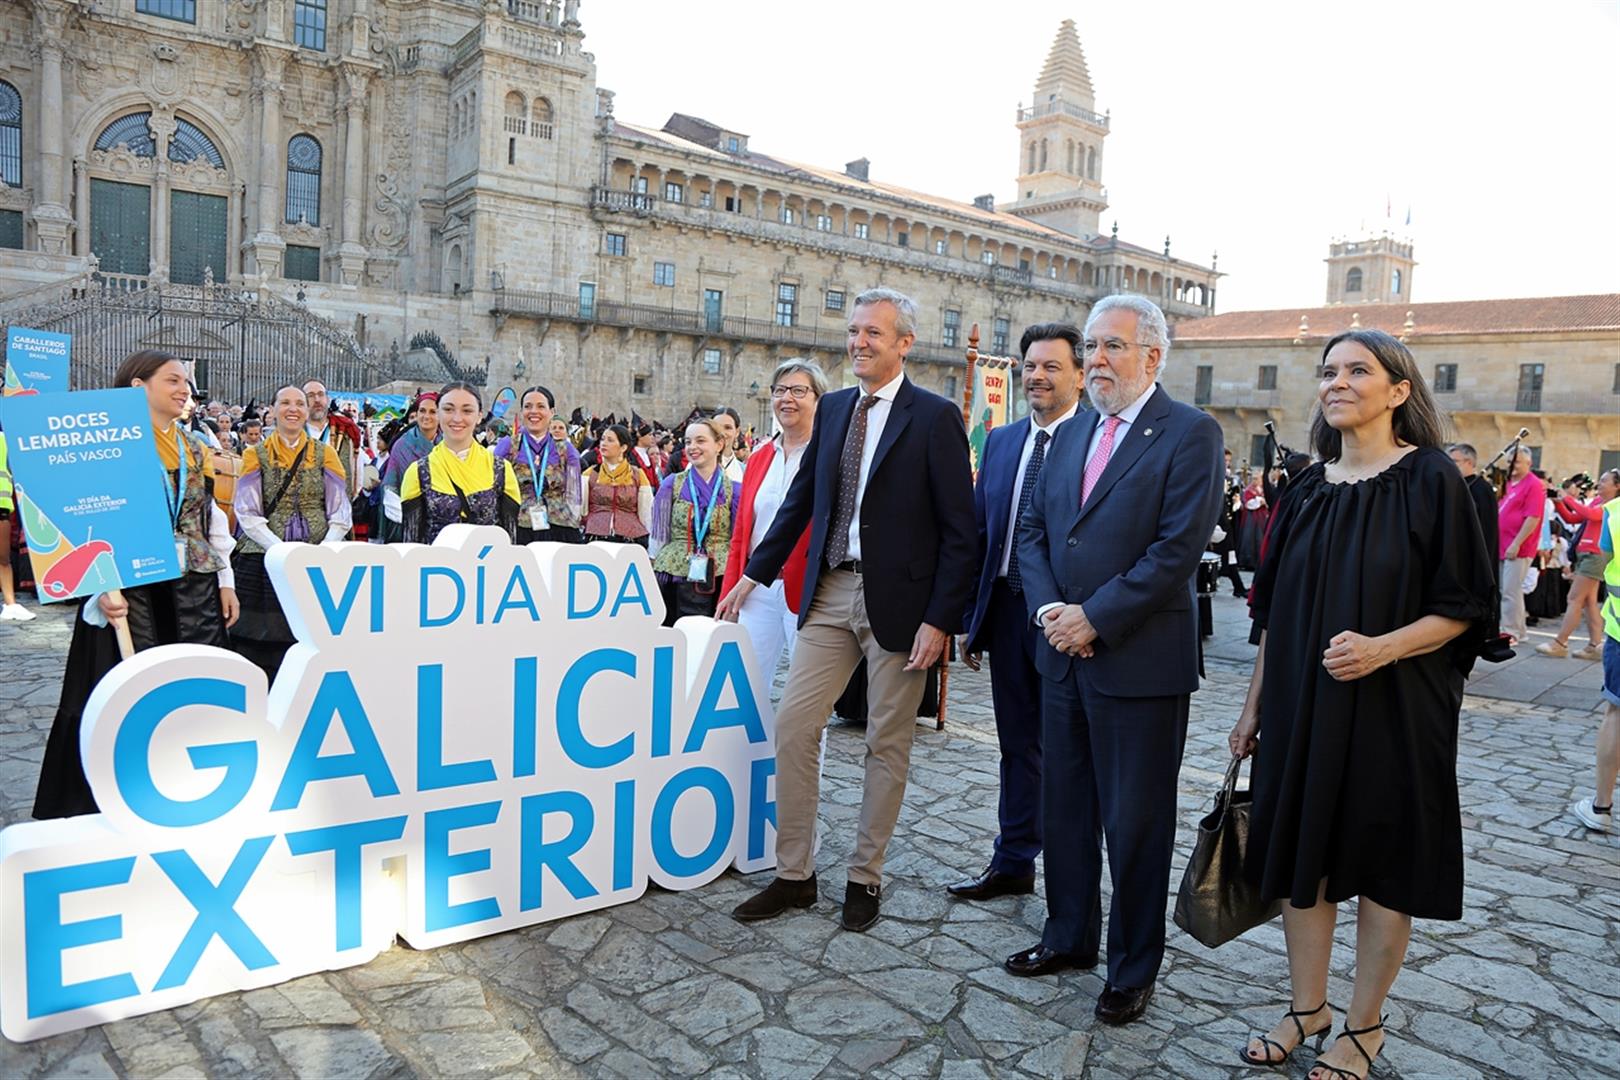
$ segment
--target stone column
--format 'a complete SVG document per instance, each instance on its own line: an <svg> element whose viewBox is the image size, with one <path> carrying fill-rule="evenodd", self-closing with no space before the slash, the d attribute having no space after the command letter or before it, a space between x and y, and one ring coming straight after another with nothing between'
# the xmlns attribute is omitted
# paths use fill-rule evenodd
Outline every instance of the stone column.
<svg viewBox="0 0 1620 1080"><path fill-rule="evenodd" d="M340 69L343 80L344 97L341 103L345 118L345 144L341 231L342 240L338 250L339 280L344 286L355 287L361 283L367 251L361 242L361 231L365 181L365 156L366 93L372 71L346 64Z"/></svg>
<svg viewBox="0 0 1620 1080"><path fill-rule="evenodd" d="M154 111L148 123L149 130L155 146L154 175L152 194L150 257L152 275L162 281L168 281L170 268L170 163L168 159L169 144L177 128L173 113Z"/></svg>
<svg viewBox="0 0 1620 1080"><path fill-rule="evenodd" d="M63 150L63 92L62 81L63 35L69 9L55 0L44 0L35 4L36 26L35 55L39 61L40 87L37 129L40 164L40 185L31 214L40 251L52 254L69 254L69 234L74 221L67 207L68 177Z"/></svg>
<svg viewBox="0 0 1620 1080"><path fill-rule="evenodd" d="M220 277L221 282L227 282L234 285L241 284L244 268L232 253L238 253L244 246L242 242L243 224L243 205L245 201L245 184L238 181L231 181L227 196L228 201L227 222L227 244L226 248L228 265Z"/></svg>
<svg viewBox="0 0 1620 1080"><path fill-rule="evenodd" d="M275 47L261 44L256 51L257 72L253 82L253 92L259 103L259 130L256 231L251 240L243 246L245 270L264 281L281 276L286 245L277 230L283 204L282 192L286 174L281 127L283 76L288 54Z"/></svg>
<svg viewBox="0 0 1620 1080"><path fill-rule="evenodd" d="M74 163L75 184L74 205L75 226L74 245L74 254L80 256L90 255L90 209L88 163L84 158L75 158Z"/></svg>

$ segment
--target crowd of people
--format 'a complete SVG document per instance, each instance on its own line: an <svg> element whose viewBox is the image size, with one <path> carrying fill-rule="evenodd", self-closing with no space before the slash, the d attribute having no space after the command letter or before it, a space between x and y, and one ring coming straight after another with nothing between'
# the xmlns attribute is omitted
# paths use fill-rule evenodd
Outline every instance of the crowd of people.
<svg viewBox="0 0 1620 1080"><path fill-rule="evenodd" d="M180 640L236 648L273 675L292 637L264 573L264 553L279 543L430 542L452 523L501 526L517 541L633 543L648 549L669 617L712 616L741 623L763 671L790 664L776 722L776 874L733 913L760 921L818 903L816 832L824 729L836 698L863 663L868 704L863 791L840 917L845 929L864 932L881 918L884 857L900 813L925 677L953 642L970 668L988 663L1000 754L999 831L982 873L947 888L958 903L1032 892L1043 860L1047 917L1039 941L1004 961L1019 978L1107 965L1096 1017L1127 1024L1147 1010L1162 963L1182 752L1201 663L1194 572L1212 545L1236 594L1247 597L1259 655L1228 743L1235 758L1252 757L1253 809L1244 872L1282 907L1291 1002L1278 1023L1237 1050L1251 1066L1281 1066L1304 1040L1338 1029L1311 1079L1363 1077L1384 1045L1383 1004L1406 955L1413 918L1461 919L1464 871L1456 760L1464 682L1474 663L1524 639L1523 579L1552 514L1576 527L1568 614L1546 654L1562 657L1583 623L1603 656L1608 709L1599 738L1597 790L1573 809L1588 828L1608 829L1620 738L1620 472L1550 491L1518 454L1501 502L1478 472L1474 447L1447 444L1444 421L1407 346L1382 331L1351 329L1324 348L1309 449L1240 475L1211 416L1170 396L1159 382L1172 344L1163 312L1145 297L1106 296L1083 325L1044 322L1024 330L1018 372L1029 415L989 432L975 477L959 407L906 377L918 312L908 296L878 287L854 298L847 353L858 386L833 391L818 364L790 358L771 375L774 434L751 440L732 409L696 413L674 433L639 421L563 419L551 389L525 388L504 431L478 387L459 381L417 396L399 422L381 427L335 412L319 381L281 387L263 413L207 404L188 427L194 400L181 362L159 351L131 355L113 382L146 390L184 575L85 601L75 625L61 701L41 772L36 817L94 812L77 753L79 720L94 684L119 658L107 620L127 619L138 649ZM1325 1002L1338 903L1356 899L1354 991L1342 1018ZM215 461L241 439L229 486ZM1104 936L1103 858L1113 880Z"/></svg>

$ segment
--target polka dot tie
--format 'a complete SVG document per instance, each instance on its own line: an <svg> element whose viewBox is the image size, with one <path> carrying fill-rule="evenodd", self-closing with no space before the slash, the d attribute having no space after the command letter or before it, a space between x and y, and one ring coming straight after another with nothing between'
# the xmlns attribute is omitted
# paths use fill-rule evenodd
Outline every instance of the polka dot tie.
<svg viewBox="0 0 1620 1080"><path fill-rule="evenodd" d="M848 558L850 528L853 521L855 500L859 485L869 411L880 400L874 395L867 395L861 399L850 422L840 464L839 488L826 549L826 562L829 567L836 567Z"/></svg>
<svg viewBox="0 0 1620 1080"><path fill-rule="evenodd" d="M1022 581L1018 558L1018 545L1021 523L1032 502L1034 489L1044 462L1046 444L1050 436L1047 431L1037 431L1033 450L1023 477L1014 529L1010 540L1011 550L1006 578L1011 592L1016 595L1022 593Z"/></svg>

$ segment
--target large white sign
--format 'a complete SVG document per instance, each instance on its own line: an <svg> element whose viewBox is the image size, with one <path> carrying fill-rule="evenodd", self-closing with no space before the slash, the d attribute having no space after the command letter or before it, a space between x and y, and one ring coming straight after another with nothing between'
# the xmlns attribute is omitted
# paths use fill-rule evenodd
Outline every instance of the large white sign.
<svg viewBox="0 0 1620 1080"><path fill-rule="evenodd" d="M434 947L631 901L651 882L675 890L699 887L733 865L748 872L774 865L774 716L746 636L735 625L692 618L669 630L647 553L636 545L511 545L500 529L454 525L433 545L278 545L265 561L298 639L271 687L257 667L224 649L177 645L150 649L121 664L96 687L83 722L82 759L101 814L17 825L0 832L0 1031L23 1041L369 960L400 936L414 948Z"/></svg>

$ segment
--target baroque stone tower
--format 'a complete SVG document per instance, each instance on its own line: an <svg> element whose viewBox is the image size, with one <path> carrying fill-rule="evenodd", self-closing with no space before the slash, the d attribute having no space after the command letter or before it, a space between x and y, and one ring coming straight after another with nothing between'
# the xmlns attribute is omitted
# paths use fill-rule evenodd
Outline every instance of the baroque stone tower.
<svg viewBox="0 0 1620 1080"><path fill-rule="evenodd" d="M1073 20L1063 21L1038 79L1031 105L1018 111L1017 126L1021 137L1017 200L1005 210L1085 240L1098 234L1100 213L1107 208L1106 192L1102 184L1103 144L1110 126L1110 116L1095 112L1095 94Z"/></svg>
<svg viewBox="0 0 1620 1080"><path fill-rule="evenodd" d="M1328 267L1326 301L1329 305L1386 302L1405 302L1411 300L1412 272L1416 264L1411 243L1386 233L1369 239L1332 241L1326 262Z"/></svg>

